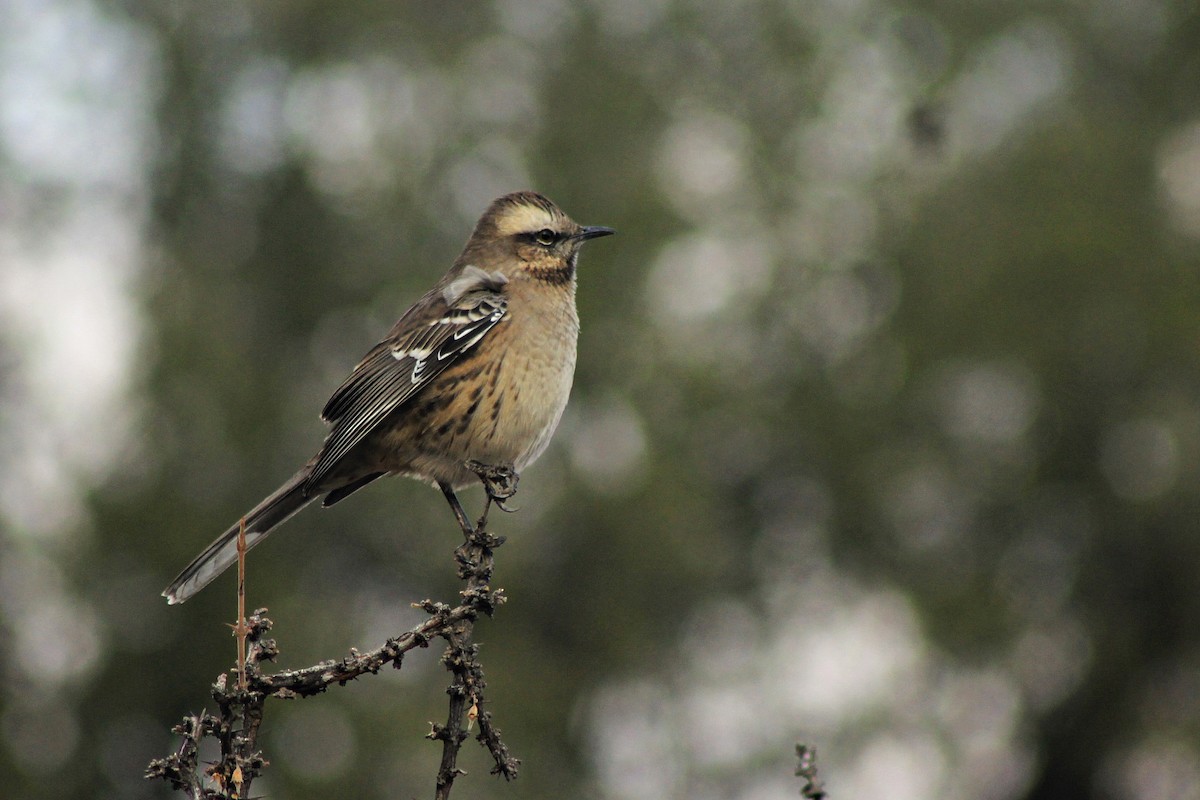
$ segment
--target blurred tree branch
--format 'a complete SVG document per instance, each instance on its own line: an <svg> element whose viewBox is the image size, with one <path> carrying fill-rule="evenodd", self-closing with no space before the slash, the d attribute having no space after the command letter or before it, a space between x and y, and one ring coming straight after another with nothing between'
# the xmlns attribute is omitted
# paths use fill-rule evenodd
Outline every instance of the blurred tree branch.
<svg viewBox="0 0 1200 800"><path fill-rule="evenodd" d="M795 772L796 776L804 779L805 783L801 790L801 796L807 800L828 800L828 795L824 789L823 783L818 778L815 747L801 743L796 743L796 755L799 763Z"/></svg>
<svg viewBox="0 0 1200 800"><path fill-rule="evenodd" d="M472 641L473 625L480 613L490 616L506 599L502 590L489 588L494 563L493 552L505 539L486 532L486 513L455 552L459 576L468 582L456 607L426 599L413 605L429 613L429 619L365 654L353 649L343 659L325 661L306 668L267 673L262 670L263 662L274 662L279 652L275 641L265 637L273 625L262 608L253 613L243 627L248 649L243 662L239 652L239 675L244 668L245 682L221 674L211 689L219 713L188 715L172 731L183 738L175 753L149 763L145 777L164 779L194 800L235 800L248 796L251 783L270 764L256 746L267 698L292 699L316 695L366 674L376 674L389 663L399 670L404 654L441 636L449 643L441 659L452 676L447 724L434 726L427 738L443 742L443 753L436 780L436 799L448 798L455 778L463 772L456 767L457 754L475 721L481 727L476 739L489 750L496 764L492 771L510 780L517 776L520 761L512 757L484 707L485 680L476 645ZM197 755L202 738L213 737L220 743L220 759L201 771Z"/></svg>

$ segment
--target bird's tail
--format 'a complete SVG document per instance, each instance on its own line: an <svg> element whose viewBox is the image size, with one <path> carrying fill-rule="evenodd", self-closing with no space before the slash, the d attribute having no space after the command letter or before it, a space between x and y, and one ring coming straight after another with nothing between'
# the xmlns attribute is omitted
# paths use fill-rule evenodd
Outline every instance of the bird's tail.
<svg viewBox="0 0 1200 800"><path fill-rule="evenodd" d="M162 593L170 605L182 603L198 592L238 560L237 545L242 523L240 519L213 542L186 567ZM285 521L314 499L315 495L307 497L304 491L308 470L304 469L260 503L245 516L245 537L247 550L262 540L277 526Z"/></svg>

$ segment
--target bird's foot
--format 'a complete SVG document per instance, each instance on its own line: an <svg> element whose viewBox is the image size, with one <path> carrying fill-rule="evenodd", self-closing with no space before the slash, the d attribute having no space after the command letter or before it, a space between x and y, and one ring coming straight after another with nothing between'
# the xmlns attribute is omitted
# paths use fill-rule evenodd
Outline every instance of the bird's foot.
<svg viewBox="0 0 1200 800"><path fill-rule="evenodd" d="M466 468L477 475L483 484L488 497L505 511L516 510L503 507L503 503L515 495L520 475L510 466L504 465L486 465L474 460L470 460L465 463Z"/></svg>
<svg viewBox="0 0 1200 800"><path fill-rule="evenodd" d="M519 476L511 466L503 465L486 465L474 460L465 462L466 468L477 475L483 484L487 496L483 513L477 524L478 530L485 527L488 513L493 503L504 512L511 513L519 509L507 506L506 501L515 495Z"/></svg>

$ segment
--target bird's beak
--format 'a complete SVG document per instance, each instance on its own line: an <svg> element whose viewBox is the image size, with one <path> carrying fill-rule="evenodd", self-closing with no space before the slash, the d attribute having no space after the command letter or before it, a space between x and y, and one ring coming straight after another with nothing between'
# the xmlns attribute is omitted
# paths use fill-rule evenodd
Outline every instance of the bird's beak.
<svg viewBox="0 0 1200 800"><path fill-rule="evenodd" d="M601 226L586 226L578 233L573 237L582 241L614 234L616 231L612 228Z"/></svg>

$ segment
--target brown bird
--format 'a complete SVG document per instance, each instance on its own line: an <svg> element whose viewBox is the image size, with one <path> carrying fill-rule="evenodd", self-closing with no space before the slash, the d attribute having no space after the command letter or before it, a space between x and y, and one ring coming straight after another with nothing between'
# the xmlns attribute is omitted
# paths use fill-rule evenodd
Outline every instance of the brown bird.
<svg viewBox="0 0 1200 800"><path fill-rule="evenodd" d="M565 407L573 380L579 324L575 302L577 256L584 241L614 233L609 227L581 227L541 194L525 191L495 199L477 223L461 255L439 282L402 316L383 340L371 349L326 404L321 416L332 427L318 453L295 475L245 515L246 545L252 546L311 501L323 495L323 506L333 505L379 477L396 473L431 483L442 490L465 533L471 526L454 492L481 479L491 502L501 503L514 491L517 474L536 460L548 444ZM236 561L240 519L195 558L162 593L172 604L186 601Z"/></svg>

